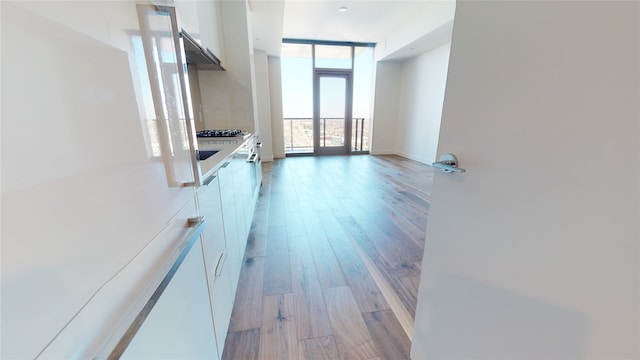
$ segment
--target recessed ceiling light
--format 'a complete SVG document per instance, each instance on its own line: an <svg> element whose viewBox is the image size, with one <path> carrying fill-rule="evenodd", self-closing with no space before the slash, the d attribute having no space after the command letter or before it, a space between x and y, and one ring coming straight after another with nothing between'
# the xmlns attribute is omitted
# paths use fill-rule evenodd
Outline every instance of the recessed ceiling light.
<svg viewBox="0 0 640 360"><path fill-rule="evenodd" d="M348 11L348 8L345 6L343 6L339 8L338 11L340 12L344 12Z"/></svg>

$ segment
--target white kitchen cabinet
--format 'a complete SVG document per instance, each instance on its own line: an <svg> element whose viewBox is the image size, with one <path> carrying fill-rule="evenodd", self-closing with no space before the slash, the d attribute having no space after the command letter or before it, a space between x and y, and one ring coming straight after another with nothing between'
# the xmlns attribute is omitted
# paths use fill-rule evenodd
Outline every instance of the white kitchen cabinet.
<svg viewBox="0 0 640 360"><path fill-rule="evenodd" d="M222 201L220 193L218 173L217 172L204 179L203 185L198 190L198 200L200 215L203 216L207 224L202 234L205 259L207 263L207 276L211 278L215 277L216 266L220 261L227 248L222 208Z"/></svg>
<svg viewBox="0 0 640 360"><path fill-rule="evenodd" d="M223 349L234 301L234 293L231 286L233 278L228 265L229 255L227 251L222 202L220 191L218 171L205 179L198 191L198 197L200 213L204 218L207 225L202 234L202 238L204 253L205 266L207 270L207 279L214 318L214 325L216 336L216 342L218 349Z"/></svg>
<svg viewBox="0 0 640 360"><path fill-rule="evenodd" d="M237 211L238 219L238 223L240 238L245 240L245 241L241 241L236 244L241 252L244 253L248 231L247 208L253 208L252 204L250 204L247 195L249 188L247 173L248 166L247 161L248 156L243 146L234 154L231 165L233 169L235 182L234 181L236 195L238 202Z"/></svg>
<svg viewBox="0 0 640 360"><path fill-rule="evenodd" d="M199 16L198 9L198 2L191 0L175 0L174 4L178 17L178 23L181 29L183 29L188 33L195 39L201 42L201 36Z"/></svg>
<svg viewBox="0 0 640 360"><path fill-rule="evenodd" d="M220 353L222 354L233 307L251 220L256 203L252 194L256 193L257 180L253 171L256 165L247 162L249 149L248 144L253 144L253 138L247 138L242 145L227 144L238 148L232 151L213 168L207 172L202 185L198 191L198 200L200 212L207 224L202 236L209 289L213 311L217 345ZM212 144L201 142L201 149L210 149Z"/></svg>
<svg viewBox="0 0 640 360"><path fill-rule="evenodd" d="M245 239L247 238L250 231L253 214L255 207L255 202L253 197L255 186L255 176L252 170L255 166L253 163L249 162L249 157L248 146L247 146L238 160L239 172L239 177L241 180L241 192L244 206L243 211L244 224L243 225L244 234L246 234ZM246 242L242 244L242 252L246 247Z"/></svg>
<svg viewBox="0 0 640 360"><path fill-rule="evenodd" d="M12 89L2 92L2 220L2 299L1 358L34 358L60 343L83 311L104 300L100 292L113 284L112 279L150 245L158 242L169 249L176 244L185 223L176 221L176 214L188 207L195 213L195 189L181 185L193 181L188 144L180 131L183 124L182 105L168 76L179 71L170 40L163 43L163 87L150 81L140 33L171 34L168 16L141 12L134 1L73 2L63 1L26 2L22 1L1 1L2 49L2 89ZM132 284L132 288L124 287L119 293L128 296L107 301L96 313L92 326L68 343L76 357L92 356L83 349L107 332L139 284ZM150 258L135 275L143 278L158 258ZM163 104L153 104L152 94L165 92ZM167 116L159 122L154 105L160 105ZM149 20L146 27L141 25L141 18Z"/></svg>
<svg viewBox="0 0 640 360"><path fill-rule="evenodd" d="M224 40L226 47L226 56L227 60L226 69L235 76L240 84L247 89L251 89L252 85L253 70L251 62L253 55L253 40L250 31L250 14L249 3L246 1L220 1L220 8L223 20L222 24Z"/></svg>
<svg viewBox="0 0 640 360"><path fill-rule="evenodd" d="M210 285L209 289L210 293L214 318L214 323L216 335L216 343L219 351L219 355L222 356L224 346L234 304L235 294L232 290L232 281L238 281L233 277L227 262L227 256L225 252L224 262L220 263L215 277L210 280Z"/></svg>
<svg viewBox="0 0 640 360"><path fill-rule="evenodd" d="M201 242L197 239L191 249L142 325L137 332L123 354L121 359L218 359L218 352L215 337L204 266Z"/></svg>
<svg viewBox="0 0 640 360"><path fill-rule="evenodd" d="M224 65L225 62L224 49L222 37L222 25L220 5L220 1L175 0L175 5L179 19L179 26L187 32L204 47L208 48L213 54L221 60Z"/></svg>
<svg viewBox="0 0 640 360"><path fill-rule="evenodd" d="M220 6L221 1L197 1L198 12L201 34L202 45L210 50L216 56L220 59L224 67L226 63L226 59L225 48L223 40L222 17Z"/></svg>
<svg viewBox="0 0 640 360"><path fill-rule="evenodd" d="M235 294L239 277L243 254L239 252L238 244L241 240L238 212L238 200L235 188L235 182L238 181L233 170L232 164L233 154L223 161L223 163L218 172L220 183L221 200L223 209L223 216L224 226L228 247L227 246L228 255L226 262L231 279L231 290L235 299Z"/></svg>

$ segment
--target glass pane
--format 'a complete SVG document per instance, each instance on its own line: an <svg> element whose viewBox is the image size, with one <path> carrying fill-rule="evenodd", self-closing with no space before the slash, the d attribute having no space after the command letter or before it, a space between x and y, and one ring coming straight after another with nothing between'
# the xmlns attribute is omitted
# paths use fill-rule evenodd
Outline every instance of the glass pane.
<svg viewBox="0 0 640 360"><path fill-rule="evenodd" d="M316 45L315 46L315 68L322 68L350 69L352 68L351 51L351 46Z"/></svg>
<svg viewBox="0 0 640 360"><path fill-rule="evenodd" d="M344 130L345 114L346 79L334 77L320 77L320 147L339 147L344 146L345 142Z"/></svg>
<svg viewBox="0 0 640 360"><path fill-rule="evenodd" d="M353 151L369 151L371 119L372 88L374 57L374 52L373 48L367 47L355 47L354 70L353 95L353 106L352 135L351 146Z"/></svg>
<svg viewBox="0 0 640 360"><path fill-rule="evenodd" d="M305 44L283 44L281 54L281 66L282 86L285 153L297 152L313 152L313 77L312 46Z"/></svg>

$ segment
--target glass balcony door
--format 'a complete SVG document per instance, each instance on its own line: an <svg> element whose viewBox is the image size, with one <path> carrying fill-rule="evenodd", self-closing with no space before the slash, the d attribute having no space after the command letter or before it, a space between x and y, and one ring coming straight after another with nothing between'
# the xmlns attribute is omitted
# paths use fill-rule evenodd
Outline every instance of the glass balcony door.
<svg viewBox="0 0 640 360"><path fill-rule="evenodd" d="M334 155L349 154L351 142L352 102L352 70L316 69L314 76L314 116L313 120L314 130L314 154L319 155Z"/></svg>

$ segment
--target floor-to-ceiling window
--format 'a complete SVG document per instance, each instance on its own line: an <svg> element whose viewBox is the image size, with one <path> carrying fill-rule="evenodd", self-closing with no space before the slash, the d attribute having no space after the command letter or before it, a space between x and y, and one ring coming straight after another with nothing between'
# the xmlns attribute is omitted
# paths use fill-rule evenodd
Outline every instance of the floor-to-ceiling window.
<svg viewBox="0 0 640 360"><path fill-rule="evenodd" d="M369 152L369 138L371 123L371 108L374 43L353 43L284 39L281 53L285 151L286 155L297 154L344 154L365 153Z"/></svg>

